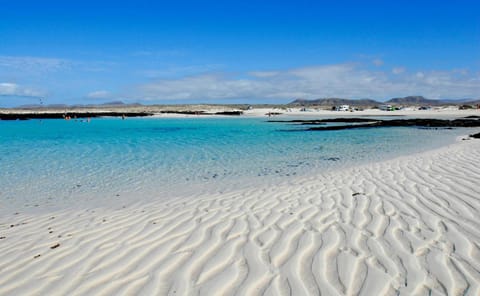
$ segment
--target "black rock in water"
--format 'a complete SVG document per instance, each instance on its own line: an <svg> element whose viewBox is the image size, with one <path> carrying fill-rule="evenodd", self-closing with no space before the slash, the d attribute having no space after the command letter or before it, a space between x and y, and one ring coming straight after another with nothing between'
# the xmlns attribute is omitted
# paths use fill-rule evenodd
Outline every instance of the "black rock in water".
<svg viewBox="0 0 480 296"><path fill-rule="evenodd" d="M441 128L464 127L480 127L480 119L468 119L464 118L462 119L449 120L435 119L405 119L383 120L377 120L362 124L334 126L311 127L306 130L312 131L329 130L337 130L354 129L363 128L386 127L428 127ZM342 122L340 121L330 121L333 122Z"/></svg>
<svg viewBox="0 0 480 296"><path fill-rule="evenodd" d="M18 120L41 119L60 119L64 118L68 116L73 119L78 118L84 118L107 117L137 117L152 116L154 113L140 112L54 112L50 113L0 113L0 120Z"/></svg>
<svg viewBox="0 0 480 296"><path fill-rule="evenodd" d="M480 133L478 133L470 135L471 139L472 138L480 139Z"/></svg>

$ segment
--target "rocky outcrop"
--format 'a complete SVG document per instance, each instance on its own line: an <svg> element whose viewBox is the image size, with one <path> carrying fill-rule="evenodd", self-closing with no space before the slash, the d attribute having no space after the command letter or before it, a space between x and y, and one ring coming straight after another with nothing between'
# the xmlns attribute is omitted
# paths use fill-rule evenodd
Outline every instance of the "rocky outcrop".
<svg viewBox="0 0 480 296"><path fill-rule="evenodd" d="M62 119L68 116L71 118L83 118L106 117L139 117L152 116L154 113L140 112L66 112L25 112L23 113L0 113L0 120L18 120L41 119Z"/></svg>
<svg viewBox="0 0 480 296"><path fill-rule="evenodd" d="M140 117L151 116L156 113L150 112L74 112L40 112L30 111L28 112L18 112L0 113L0 120L18 120L41 119L62 119L68 116L71 119L78 118L111 117ZM165 110L158 113L171 114L196 115L215 115L238 116L243 114L243 111L227 111L217 112L195 111L187 111Z"/></svg>
<svg viewBox="0 0 480 296"><path fill-rule="evenodd" d="M382 127L415 127L438 128L469 127L480 127L480 119L476 118L463 118L451 120L433 119L425 119L421 118L413 119L397 119L387 120L359 118L333 118L335 119L311 120L302 120L280 121L270 121L273 122L280 122L297 124L302 125L323 125L321 126L316 126L303 129L305 131L339 130ZM351 123L344 125L324 125L327 123Z"/></svg>

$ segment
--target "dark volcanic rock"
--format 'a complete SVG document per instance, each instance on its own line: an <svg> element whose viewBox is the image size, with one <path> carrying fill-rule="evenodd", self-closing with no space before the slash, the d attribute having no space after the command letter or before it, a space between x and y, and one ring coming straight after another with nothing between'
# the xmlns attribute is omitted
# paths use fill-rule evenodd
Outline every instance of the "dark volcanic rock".
<svg viewBox="0 0 480 296"><path fill-rule="evenodd" d="M312 131L331 130L338 130L381 127L411 127L434 128L472 127L480 127L480 119L476 118L464 118L451 120L433 119L402 119L384 120L376 119L354 118L335 118L334 119L312 120L273 121L268 121L271 122L292 123L302 125L320 125L333 122L336 123L360 123L358 124L327 126L320 126L310 127L304 130Z"/></svg>
<svg viewBox="0 0 480 296"><path fill-rule="evenodd" d="M68 113L60 112L55 113L18 113L0 114L0 120L17 120L40 119L62 119L66 116L70 116L72 119L77 118L81 118L108 117L106 116L115 117L123 117L121 116L130 117L137 117L152 116L154 113L140 112L91 112L66 112Z"/></svg>
<svg viewBox="0 0 480 296"><path fill-rule="evenodd" d="M470 135L470 137L478 139L480 139L480 133L478 133Z"/></svg>
<svg viewBox="0 0 480 296"><path fill-rule="evenodd" d="M243 111L225 111L221 112L216 112L215 115L223 115L234 116L238 116L243 114Z"/></svg>
<svg viewBox="0 0 480 296"><path fill-rule="evenodd" d="M270 120L267 122L278 123L296 123L304 125L314 125L319 124L319 125L331 122L348 123L355 123L370 122L374 122L378 120L366 118L334 118L332 119L310 120Z"/></svg>
<svg viewBox="0 0 480 296"><path fill-rule="evenodd" d="M174 114L191 115L204 115L205 113L205 111L178 111L164 110L166 111L162 111L159 113L168 114Z"/></svg>
<svg viewBox="0 0 480 296"><path fill-rule="evenodd" d="M350 125L336 126L314 127L309 128L308 130L337 130L350 129L361 128L384 127L434 127L438 128L457 127L480 127L480 120L476 119L458 119L452 120L430 119L397 119L393 120L380 120L373 122L365 124Z"/></svg>

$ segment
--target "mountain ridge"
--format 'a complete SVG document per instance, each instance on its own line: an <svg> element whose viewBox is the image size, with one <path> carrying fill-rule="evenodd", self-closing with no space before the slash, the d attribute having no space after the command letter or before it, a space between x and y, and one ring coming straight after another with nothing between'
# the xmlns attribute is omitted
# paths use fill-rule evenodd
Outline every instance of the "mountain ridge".
<svg viewBox="0 0 480 296"><path fill-rule="evenodd" d="M431 105L435 106L442 105L473 105L480 104L480 100L470 99L472 98L466 99L451 100L453 99L440 100L428 99L422 96L415 95L415 96L398 97L390 99L384 102L377 101L372 99L363 99L331 98L322 98L309 100L305 99L297 99L287 104L289 105L306 106L310 105L329 106L348 105L355 106L371 106L371 107L383 105L422 105Z"/></svg>

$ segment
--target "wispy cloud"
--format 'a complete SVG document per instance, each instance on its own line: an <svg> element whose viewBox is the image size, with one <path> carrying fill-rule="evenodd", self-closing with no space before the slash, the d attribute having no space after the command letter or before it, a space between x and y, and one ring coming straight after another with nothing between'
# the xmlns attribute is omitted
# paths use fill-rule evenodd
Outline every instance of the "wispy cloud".
<svg viewBox="0 0 480 296"><path fill-rule="evenodd" d="M14 83L4 82L0 84L0 96L9 96L30 97L40 97L44 95L44 93L40 91L27 88Z"/></svg>
<svg viewBox="0 0 480 296"><path fill-rule="evenodd" d="M480 74L458 73L458 71L426 71L414 73L408 73L405 69L401 70L397 69L396 74L383 71L373 71L362 68L357 64L335 64L291 69L280 71L251 71L246 74L234 77L225 73L193 75L176 79L162 79L139 86L136 94L139 99L150 100L175 100L230 99L290 99L298 97L309 98L328 97L333 96L337 97L360 98L368 97L378 99L414 94L421 94L433 99L442 98L480 97Z"/></svg>
<svg viewBox="0 0 480 296"><path fill-rule="evenodd" d="M395 67L392 69L392 73L397 75L400 74L404 73L407 70L403 67Z"/></svg>
<svg viewBox="0 0 480 296"><path fill-rule="evenodd" d="M71 63L71 67L74 68L79 71L91 72L98 73L105 72L109 72L114 70L114 68L118 66L118 62L106 61L90 61L86 62L82 61L77 61L73 62L73 60Z"/></svg>
<svg viewBox="0 0 480 296"><path fill-rule="evenodd" d="M377 58L378 59L374 59L372 62L374 65L378 67L383 65L384 63L385 62L381 59Z"/></svg>
<svg viewBox="0 0 480 296"><path fill-rule="evenodd" d="M112 95L109 91L103 90L99 90L95 91L88 93L86 97L90 99L108 99L112 97Z"/></svg>
<svg viewBox="0 0 480 296"><path fill-rule="evenodd" d="M6 72L5 70L9 71L13 70L23 74L30 75L40 74L40 75L69 70L72 70L84 72L105 72L111 69L117 65L117 63L112 61L98 60L97 61L93 60L86 61L57 58L51 58L27 56L0 56L0 71Z"/></svg>
<svg viewBox="0 0 480 296"><path fill-rule="evenodd" d="M271 77L278 75L280 73L277 71L254 71L247 73L251 76L258 77L260 78Z"/></svg>
<svg viewBox="0 0 480 296"><path fill-rule="evenodd" d="M200 65L180 66L168 67L161 69L150 69L138 71L137 73L147 78L160 78L165 77L186 76L195 75L214 71L218 71L224 67L224 65L218 64L208 64L204 65Z"/></svg>
<svg viewBox="0 0 480 296"><path fill-rule="evenodd" d="M61 70L71 66L71 61L65 59L53 58L34 57L28 56L0 56L0 67L9 68L15 70L33 72L49 72Z"/></svg>

